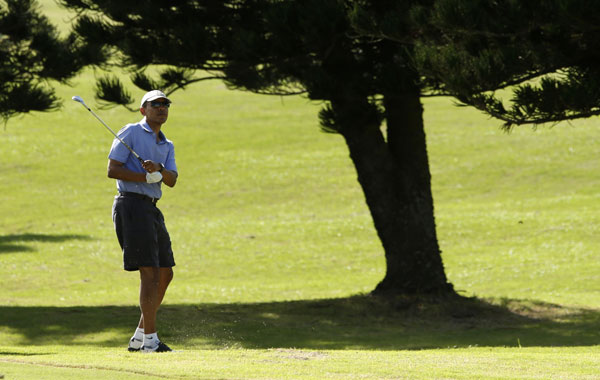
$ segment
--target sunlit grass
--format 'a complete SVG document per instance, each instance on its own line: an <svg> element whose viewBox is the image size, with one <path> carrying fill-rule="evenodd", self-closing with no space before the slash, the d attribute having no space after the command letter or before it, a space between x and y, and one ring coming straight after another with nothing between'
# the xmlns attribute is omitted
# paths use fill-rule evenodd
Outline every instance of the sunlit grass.
<svg viewBox="0 0 600 380"><path fill-rule="evenodd" d="M366 296L383 277L385 266L383 252L342 137L320 132L317 115L320 105L299 97L268 97L227 90L221 82L208 81L172 95L173 105L164 133L174 142L180 175L176 188L166 188L159 204L172 237L176 258L175 277L159 316L159 333L180 352L164 357L130 355L123 349L137 321L138 275L124 272L110 214L115 185L106 175L107 154L113 137L71 96L80 95L115 130L142 117L121 108L101 110L93 97L95 73L89 69L67 86L57 88L65 106L58 113L37 113L11 120L0 133L3 138L0 190L0 372L6 379L73 378L291 378L540 379L555 378L594 379L599 370L598 349L600 312L599 211L595 118L536 130L524 126L508 134L500 130L500 123L468 108L456 108L448 98L425 99L425 117L438 235L448 278L462 295L480 298L452 303L398 299L383 303Z"/></svg>

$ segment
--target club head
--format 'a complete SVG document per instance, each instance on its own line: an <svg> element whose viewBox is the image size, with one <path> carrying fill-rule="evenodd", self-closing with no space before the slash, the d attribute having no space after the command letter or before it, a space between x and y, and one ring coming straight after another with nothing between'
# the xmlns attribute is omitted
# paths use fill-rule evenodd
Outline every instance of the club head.
<svg viewBox="0 0 600 380"><path fill-rule="evenodd" d="M73 96L72 99L73 100L78 102L85 106L87 108L88 108L83 99L79 96Z"/></svg>

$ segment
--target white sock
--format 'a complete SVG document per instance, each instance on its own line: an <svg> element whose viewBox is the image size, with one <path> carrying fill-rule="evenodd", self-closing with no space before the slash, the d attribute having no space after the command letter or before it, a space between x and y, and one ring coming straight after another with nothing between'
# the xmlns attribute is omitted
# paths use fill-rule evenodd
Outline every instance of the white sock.
<svg viewBox="0 0 600 380"><path fill-rule="evenodd" d="M130 341L129 346L130 348L137 349L141 348L143 342L144 334L144 329L142 329L138 327L135 332Z"/></svg>
<svg viewBox="0 0 600 380"><path fill-rule="evenodd" d="M144 335L144 329L138 327L135 331L133 338L137 339L138 340L143 341Z"/></svg>
<svg viewBox="0 0 600 380"><path fill-rule="evenodd" d="M157 346L158 346L159 341L160 342L158 338L157 333L154 333L150 334L144 334L143 345L144 346L148 348L153 348Z"/></svg>

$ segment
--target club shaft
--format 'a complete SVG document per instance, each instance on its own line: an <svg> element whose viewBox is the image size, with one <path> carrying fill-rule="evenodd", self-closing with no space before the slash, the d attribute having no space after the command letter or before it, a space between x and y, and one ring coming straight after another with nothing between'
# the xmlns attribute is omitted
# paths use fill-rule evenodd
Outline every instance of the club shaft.
<svg viewBox="0 0 600 380"><path fill-rule="evenodd" d="M144 161L135 151L116 134L105 122L88 107L84 104L84 105L93 116L101 122L103 126L117 138L142 164Z"/></svg>

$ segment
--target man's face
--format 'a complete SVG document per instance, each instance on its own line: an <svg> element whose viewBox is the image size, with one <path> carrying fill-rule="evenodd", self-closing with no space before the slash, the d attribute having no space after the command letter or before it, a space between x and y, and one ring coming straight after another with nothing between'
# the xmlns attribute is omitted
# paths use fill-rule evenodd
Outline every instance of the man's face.
<svg viewBox="0 0 600 380"><path fill-rule="evenodd" d="M167 121L169 108L168 107L169 102L164 98L160 98L150 101L146 102L144 107L140 109L141 113L145 116L148 123L153 125L153 123L161 125Z"/></svg>

